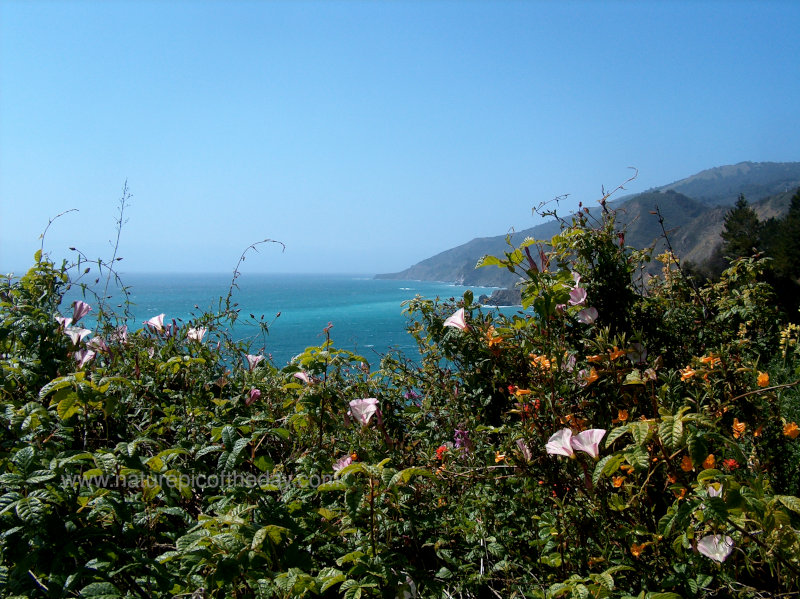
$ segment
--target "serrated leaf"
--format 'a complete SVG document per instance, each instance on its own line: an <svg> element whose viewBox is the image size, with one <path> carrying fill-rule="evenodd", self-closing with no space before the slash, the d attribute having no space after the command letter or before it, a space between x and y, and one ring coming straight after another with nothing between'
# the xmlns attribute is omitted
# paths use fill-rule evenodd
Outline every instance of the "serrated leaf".
<svg viewBox="0 0 800 599"><path fill-rule="evenodd" d="M659 434L662 441L670 451L677 449L682 441L684 429L682 419L671 416L667 416L662 419L658 426Z"/></svg>
<svg viewBox="0 0 800 599"><path fill-rule="evenodd" d="M782 495L778 495L774 497L786 507L796 513L800 514L800 498L793 496Z"/></svg>
<svg viewBox="0 0 800 599"><path fill-rule="evenodd" d="M340 491L347 490L348 486L344 481L337 480L320 484L317 488L317 491Z"/></svg>
<svg viewBox="0 0 800 599"><path fill-rule="evenodd" d="M490 255L485 255L479 259L475 267L476 269L488 266L496 266L503 269L506 265L501 260L494 256Z"/></svg>
<svg viewBox="0 0 800 599"><path fill-rule="evenodd" d="M690 456L695 463L700 464L705 460L709 453L707 444L703 435L693 432L687 436L686 441Z"/></svg>
<svg viewBox="0 0 800 599"><path fill-rule="evenodd" d="M592 478L595 485L602 476L608 476L614 472L616 472L619 467L624 460L624 454L612 454L607 456L606 456L599 461L596 466Z"/></svg>
<svg viewBox="0 0 800 599"><path fill-rule="evenodd" d="M721 474L720 470L714 469L706 469L697 474L697 482L703 483L709 480L716 480Z"/></svg>
<svg viewBox="0 0 800 599"><path fill-rule="evenodd" d="M317 578L319 582L321 579L320 586L320 592L324 593L328 589L337 584L344 582L346 579L346 575L338 570L334 570L335 573L326 574L323 578L322 572Z"/></svg>
<svg viewBox="0 0 800 599"><path fill-rule="evenodd" d="M632 451L626 452L625 455L629 463L638 469L643 470L648 469L650 460L649 453L645 451L642 447L637 447Z"/></svg>
<svg viewBox="0 0 800 599"><path fill-rule="evenodd" d="M357 550L340 557L335 561L338 566L357 561L365 555L362 551Z"/></svg>
<svg viewBox="0 0 800 599"><path fill-rule="evenodd" d="M58 402L56 409L58 415L61 420L67 420L72 416L80 411L81 407L78 401L78 394L71 390L65 397Z"/></svg>
<svg viewBox="0 0 800 599"><path fill-rule="evenodd" d="M115 599L122 596L119 590L110 582L93 582L80 590L80 596L83 597L97 599Z"/></svg>
<svg viewBox="0 0 800 599"><path fill-rule="evenodd" d="M634 422L630 423L629 427L635 442L638 446L644 445L647 441L650 435L650 422Z"/></svg>
<svg viewBox="0 0 800 599"><path fill-rule="evenodd" d="M606 448L610 447L610 446L615 440L629 431L629 425L628 424L612 429L606 438L604 443Z"/></svg>
<svg viewBox="0 0 800 599"><path fill-rule="evenodd" d="M233 447L235 436L235 431L234 427L230 425L227 425L222 428L221 433L221 438L226 450L230 451Z"/></svg>
<svg viewBox="0 0 800 599"><path fill-rule="evenodd" d="M111 453L95 453L93 456L95 465L103 471L103 474L113 474L116 470L117 464L116 457Z"/></svg>

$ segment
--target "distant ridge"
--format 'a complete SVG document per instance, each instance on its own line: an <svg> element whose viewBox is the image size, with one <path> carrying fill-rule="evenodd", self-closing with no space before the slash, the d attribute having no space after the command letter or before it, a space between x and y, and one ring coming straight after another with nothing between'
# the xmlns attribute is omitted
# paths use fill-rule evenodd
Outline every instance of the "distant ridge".
<svg viewBox="0 0 800 599"><path fill-rule="evenodd" d="M743 193L762 218L781 215L787 210L792 192L800 186L800 162L775 163L769 162L742 162L737 164L712 168L672 183L641 193L622 197L611 204L618 212L618 221L626 226L626 243L643 249L659 242L661 231L657 218L650 213L658 205L670 233L672 246L680 257L699 263L710 257L720 240L719 235L727 208ZM428 258L400 272L376 275L376 278L435 281L478 286L512 287L519 279L510 272L496 268L474 269L478 260L486 254L499 255L507 248L504 234L492 237L477 238ZM549 239L560 231L558 221L549 221L511 234L512 243L519 243L525 238Z"/></svg>

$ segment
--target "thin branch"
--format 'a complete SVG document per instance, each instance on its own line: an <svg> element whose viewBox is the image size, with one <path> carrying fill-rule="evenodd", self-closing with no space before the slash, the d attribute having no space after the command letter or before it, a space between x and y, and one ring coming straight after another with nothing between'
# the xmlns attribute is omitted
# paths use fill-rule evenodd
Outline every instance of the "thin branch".
<svg viewBox="0 0 800 599"><path fill-rule="evenodd" d="M242 253L233 272L233 275L225 301L225 306L226 312L230 312L231 303L230 304L234 289L238 289L236 281L241 274L240 267L245 258L247 253L251 250L258 252L257 246L266 243L273 243L281 245L283 253L286 248L285 244L279 241L271 239L265 239L248 246Z"/></svg>
<svg viewBox="0 0 800 599"><path fill-rule="evenodd" d="M72 208L57 214L54 218L48 219L48 223L44 230L40 236L41 242L40 247L40 251L44 254L43 249L45 237L50 227L56 220L62 216L71 212L78 212L78 209Z"/></svg>

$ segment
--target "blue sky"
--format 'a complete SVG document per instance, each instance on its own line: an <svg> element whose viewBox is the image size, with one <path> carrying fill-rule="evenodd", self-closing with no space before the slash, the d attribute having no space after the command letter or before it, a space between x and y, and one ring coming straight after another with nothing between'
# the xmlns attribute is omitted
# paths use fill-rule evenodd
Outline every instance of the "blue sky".
<svg viewBox="0 0 800 599"><path fill-rule="evenodd" d="M244 264L252 272L392 272L471 239L536 225L530 208L557 195L570 194L564 209L598 200L602 187L613 188L638 167L638 179L626 187L630 193L665 184L710 167L746 161L800 161L800 2L356 2L143 2L58 2L3 0L0 4L0 272L27 269L49 217L76 207L51 226L44 248L60 259L74 245L93 257L110 255L118 199L126 179L133 195L120 241L123 271L230 271L246 245L268 237L284 242L286 252L268 246Z"/></svg>

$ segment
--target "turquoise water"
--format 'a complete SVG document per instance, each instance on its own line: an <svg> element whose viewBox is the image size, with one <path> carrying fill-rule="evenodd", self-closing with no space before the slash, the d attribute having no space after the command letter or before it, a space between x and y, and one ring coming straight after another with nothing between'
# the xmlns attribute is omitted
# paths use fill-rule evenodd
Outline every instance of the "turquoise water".
<svg viewBox="0 0 800 599"><path fill-rule="evenodd" d="M332 324L330 333L336 347L358 352L373 364L391 348L414 354L416 345L406 330L407 316L402 313L402 302L420 295L427 298L460 298L468 287L433 282L377 280L369 276L329 275L245 274L238 279L232 300L242 312L232 335L238 339L252 339L252 351L271 355L280 367L307 347L321 344L324 340L324 328ZM231 274L131 274L123 277L123 281L130 289L133 317L128 326L134 330L141 327L142 322L161 313L165 313L165 324L174 318L186 322L204 310L215 311L219 305L219 298L227 295L231 279ZM263 339L257 327L243 324L252 312L257 318L263 314L267 323L271 323L268 335ZM470 287L476 298L483 293L490 294L491 288ZM69 297L62 311L69 316Z"/></svg>

